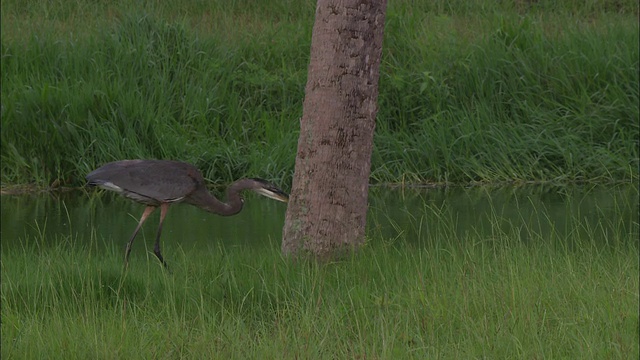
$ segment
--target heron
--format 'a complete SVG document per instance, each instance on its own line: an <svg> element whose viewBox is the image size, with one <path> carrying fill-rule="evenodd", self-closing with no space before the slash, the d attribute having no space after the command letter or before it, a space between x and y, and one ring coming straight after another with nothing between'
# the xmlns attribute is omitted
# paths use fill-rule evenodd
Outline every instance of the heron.
<svg viewBox="0 0 640 360"><path fill-rule="evenodd" d="M86 177L89 186L95 186L112 191L146 206L134 231L127 243L125 253L125 268L127 268L132 244L143 224L156 209L160 207L160 218L155 241L154 250L155 255L166 269L169 269L161 253L160 242L163 221L171 204L182 202L195 206L209 212L223 216L230 216L239 213L242 209L244 200L241 195L241 191L250 190L269 198L283 202L288 202L288 195L270 182L257 178L246 178L235 181L226 190L226 202L222 202L208 192L201 172L194 166L185 162L166 160L138 160L123 160L108 163L90 173Z"/></svg>

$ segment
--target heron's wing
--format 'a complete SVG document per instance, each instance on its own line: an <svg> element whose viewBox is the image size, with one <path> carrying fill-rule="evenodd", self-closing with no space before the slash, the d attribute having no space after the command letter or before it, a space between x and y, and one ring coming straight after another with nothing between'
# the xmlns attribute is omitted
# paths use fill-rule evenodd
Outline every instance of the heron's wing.
<svg viewBox="0 0 640 360"><path fill-rule="evenodd" d="M200 187L204 185L204 181L200 172L194 166L182 162L158 160L124 160L106 164L87 175L88 183L118 192L127 197L146 203L179 201Z"/></svg>

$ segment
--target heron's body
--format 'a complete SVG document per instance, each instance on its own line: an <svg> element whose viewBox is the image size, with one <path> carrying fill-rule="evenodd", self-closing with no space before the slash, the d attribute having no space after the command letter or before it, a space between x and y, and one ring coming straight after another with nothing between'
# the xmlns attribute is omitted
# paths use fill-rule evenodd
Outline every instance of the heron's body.
<svg viewBox="0 0 640 360"><path fill-rule="evenodd" d="M161 262L166 266L161 254L159 244L163 221L169 205L176 202L184 202L222 216L228 216L236 214L242 209L243 201L240 192L248 189L273 199L286 202L288 198L287 194L270 183L261 179L242 179L231 184L227 190L227 203L223 202L217 199L208 192L206 188L204 178L198 169L192 165L184 162L163 160L123 160L106 164L87 175L88 184L116 192L123 196L143 204L147 205L138 225L128 243L125 258L127 263L132 243L137 233L146 219L158 206L161 210L161 215L154 252Z"/></svg>

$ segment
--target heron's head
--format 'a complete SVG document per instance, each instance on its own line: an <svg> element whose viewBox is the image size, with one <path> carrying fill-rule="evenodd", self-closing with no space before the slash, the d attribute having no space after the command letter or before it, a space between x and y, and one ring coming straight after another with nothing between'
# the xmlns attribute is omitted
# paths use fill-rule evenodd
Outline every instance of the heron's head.
<svg viewBox="0 0 640 360"><path fill-rule="evenodd" d="M255 192L266 197L279 201L284 202L288 202L289 195L277 187L273 184L265 180L257 178L251 179L254 183L251 189Z"/></svg>

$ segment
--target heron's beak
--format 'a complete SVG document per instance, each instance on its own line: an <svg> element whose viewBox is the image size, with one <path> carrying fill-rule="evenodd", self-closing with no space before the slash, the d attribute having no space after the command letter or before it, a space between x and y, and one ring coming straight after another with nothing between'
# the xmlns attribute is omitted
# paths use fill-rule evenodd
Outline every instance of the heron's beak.
<svg viewBox="0 0 640 360"><path fill-rule="evenodd" d="M272 189L258 188L260 189L255 189L254 191L259 194L272 199L283 202L287 203L289 198L287 194L282 191L278 189Z"/></svg>

